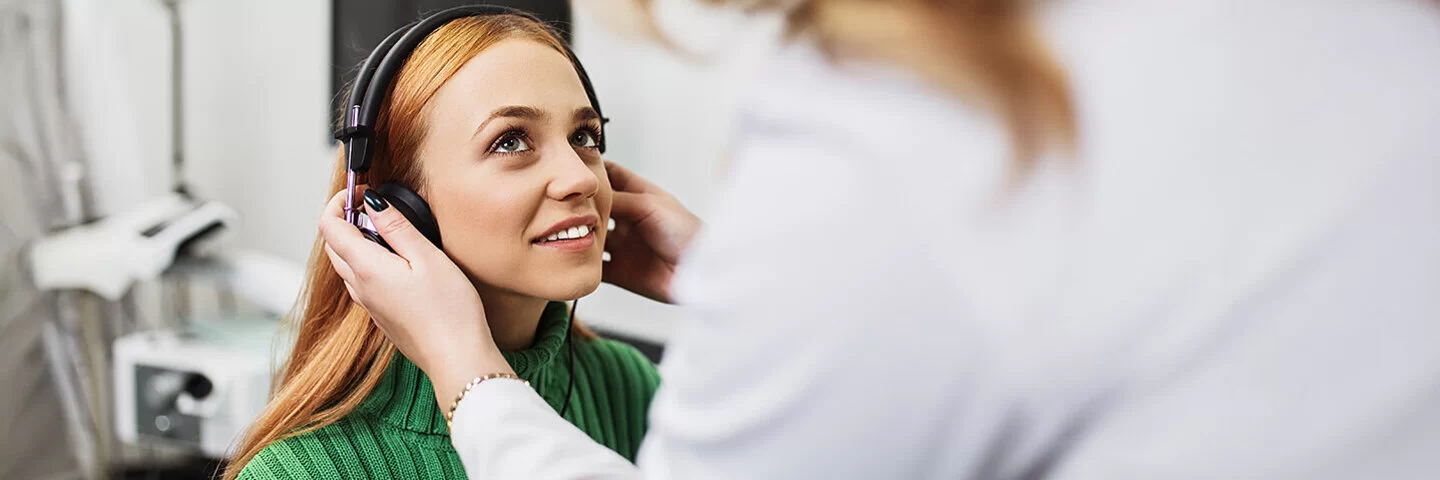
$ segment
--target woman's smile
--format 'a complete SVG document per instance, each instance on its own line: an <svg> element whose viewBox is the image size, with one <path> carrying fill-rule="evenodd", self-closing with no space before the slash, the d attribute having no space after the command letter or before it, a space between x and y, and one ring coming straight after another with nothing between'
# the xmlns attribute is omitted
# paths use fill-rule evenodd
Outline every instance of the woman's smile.
<svg viewBox="0 0 1440 480"><path fill-rule="evenodd" d="M598 217L594 215L586 215L575 217L559 222L531 241L534 245L558 250L564 252L577 252L587 250L595 244L595 231Z"/></svg>

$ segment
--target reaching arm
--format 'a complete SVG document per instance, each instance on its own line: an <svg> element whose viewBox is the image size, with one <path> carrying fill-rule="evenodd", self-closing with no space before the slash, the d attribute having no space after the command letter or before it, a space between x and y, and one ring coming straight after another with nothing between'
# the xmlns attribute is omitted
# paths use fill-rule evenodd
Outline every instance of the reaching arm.
<svg viewBox="0 0 1440 480"><path fill-rule="evenodd" d="M664 381L652 407L650 429L636 469L568 424L519 382L488 381L468 394L456 412L453 440L472 478L596 478L900 478L922 465L965 460L964 451L946 450L941 454L928 442L956 426L947 422L957 386L966 378L967 348L957 322L946 322L948 281L923 248L895 240L921 232L902 215L883 215L895 202L866 194L864 161L806 144L773 142L744 153L715 217L683 263L675 292L690 314L671 339L661 368Z"/></svg>

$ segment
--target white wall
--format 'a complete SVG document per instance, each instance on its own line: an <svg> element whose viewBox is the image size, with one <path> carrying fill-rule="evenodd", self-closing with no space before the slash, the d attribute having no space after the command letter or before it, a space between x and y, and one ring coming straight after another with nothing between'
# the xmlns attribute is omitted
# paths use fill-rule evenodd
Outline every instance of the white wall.
<svg viewBox="0 0 1440 480"><path fill-rule="evenodd" d="M156 193L163 192L170 181L169 171L162 168L168 155L168 130L161 128L170 118L166 94L168 83L164 18L157 0L63 0L66 90L81 133L91 179L96 186L93 199L101 215L112 213Z"/></svg>
<svg viewBox="0 0 1440 480"><path fill-rule="evenodd" d="M187 146L191 171L187 176L201 196L222 200L238 210L243 224L237 244L304 262L316 235L315 220L328 196L328 183L335 159L329 124L330 1L249 0L242 2L202 0L188 0L186 15Z"/></svg>
<svg viewBox="0 0 1440 480"><path fill-rule="evenodd" d="M185 43L186 179L198 197L223 201L240 212L243 227L234 232L236 244L303 262L314 236L314 218L325 198L326 174L333 160L328 138L329 1L252 0L248 1L188 0L181 3ZM170 185L170 42L168 18L159 0L65 0L68 27L66 37L71 89L89 157L99 213L110 213L167 190Z"/></svg>
<svg viewBox="0 0 1440 480"><path fill-rule="evenodd" d="M243 223L233 239L236 245L304 262L315 234L314 220L327 195L328 174L335 158L328 132L330 4L329 0L186 0L180 5L185 25L186 178L198 196L225 202L239 211ZM66 35L73 92L103 212L164 192L169 187L169 38L167 18L159 0L64 0L70 28ZM673 191L685 204L702 213L707 210L729 131L729 109L736 90L720 72L726 63L689 63L664 50L608 31L584 8L578 8L575 22L577 52L584 60L609 118L610 156ZM582 307L583 319L654 340L665 337L674 310L606 286Z"/></svg>

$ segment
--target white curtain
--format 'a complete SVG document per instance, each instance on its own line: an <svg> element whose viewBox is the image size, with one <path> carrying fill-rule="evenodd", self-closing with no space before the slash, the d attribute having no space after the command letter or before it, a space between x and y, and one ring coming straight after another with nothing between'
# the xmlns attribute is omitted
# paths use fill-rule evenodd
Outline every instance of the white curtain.
<svg viewBox="0 0 1440 480"><path fill-rule="evenodd" d="M0 0L0 386L0 472L0 479L32 479L78 478L80 473L67 437L67 425L41 342L41 331L53 314L49 297L33 289L21 264L23 243L54 227L77 219L80 206L77 198L62 198L59 179L80 160L78 142L63 105L60 48L60 6L52 0Z"/></svg>

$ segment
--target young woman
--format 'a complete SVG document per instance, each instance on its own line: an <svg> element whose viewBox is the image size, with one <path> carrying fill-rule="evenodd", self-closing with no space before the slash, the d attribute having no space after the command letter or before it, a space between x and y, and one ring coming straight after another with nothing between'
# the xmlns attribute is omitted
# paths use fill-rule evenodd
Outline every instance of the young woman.
<svg viewBox="0 0 1440 480"><path fill-rule="evenodd" d="M632 461L646 428L646 410L659 381L653 365L634 348L595 336L573 321L566 302L592 292L601 281L602 253L613 194L600 153L602 125L560 40L541 23L516 15L464 17L438 28L416 48L394 80L379 117L377 149L368 178L374 184L391 181L408 185L427 199L440 226L446 253L483 301L483 314L473 318L494 335L508 365L559 413L597 441ZM292 315L300 330L272 400L239 447L225 478L461 478L465 474L450 442L444 413L428 377L390 344L337 274L329 248L319 239L312 254L303 301ZM384 198L366 193L366 202L373 211L388 208ZM343 160L332 183L332 191L344 188Z"/></svg>

